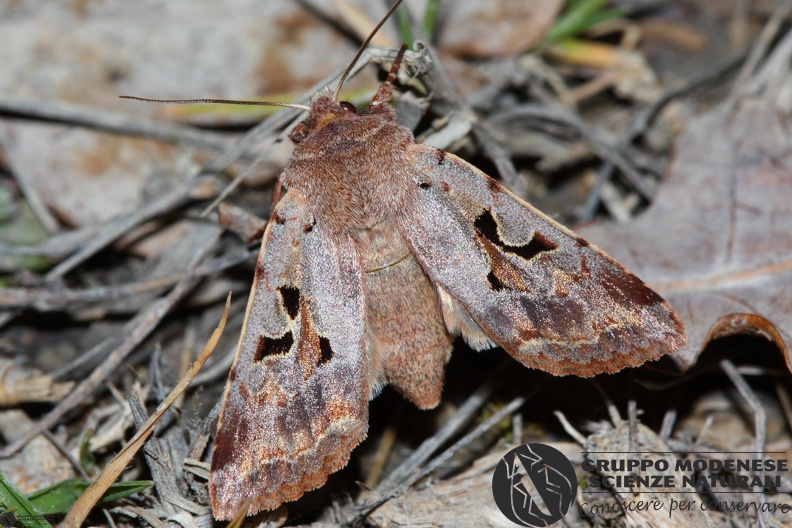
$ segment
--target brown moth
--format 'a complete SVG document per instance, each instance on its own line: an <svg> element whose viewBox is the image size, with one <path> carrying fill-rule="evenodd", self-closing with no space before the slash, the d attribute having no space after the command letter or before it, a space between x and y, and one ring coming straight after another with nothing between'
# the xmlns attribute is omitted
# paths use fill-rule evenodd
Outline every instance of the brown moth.
<svg viewBox="0 0 792 528"><path fill-rule="evenodd" d="M593 376L643 364L677 349L686 342L684 327L667 302L603 252L510 193L493 179L451 153L416 143L410 130L396 123L394 110L388 105L401 55L365 113L336 98L346 74L333 94L329 90L313 97L306 119L291 132L294 154L280 176L281 189L263 237L240 342L227 384L212 461L209 487L214 517L230 520L248 499L251 513L274 509L324 484L330 474L346 465L352 451L368 434L368 402L389 384L422 410L438 406L454 335L460 335L477 351L499 345L523 365L559 375Z"/></svg>

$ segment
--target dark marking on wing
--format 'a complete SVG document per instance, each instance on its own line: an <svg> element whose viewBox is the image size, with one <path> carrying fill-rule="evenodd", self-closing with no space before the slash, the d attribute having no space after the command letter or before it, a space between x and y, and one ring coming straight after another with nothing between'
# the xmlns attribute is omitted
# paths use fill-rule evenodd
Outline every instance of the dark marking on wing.
<svg viewBox="0 0 792 528"><path fill-rule="evenodd" d="M287 286L283 286L278 288L288 315L290 319L294 320L298 314L299 308L300 291L296 288Z"/></svg>
<svg viewBox="0 0 792 528"><path fill-rule="evenodd" d="M518 246L510 245L503 241L498 233L497 227L497 223L492 214L491 210L487 209L475 220L474 225L480 234L505 251L519 256L528 261L529 261L541 253L556 250L557 246L538 233L534 233L532 240L526 244Z"/></svg>
<svg viewBox="0 0 792 528"><path fill-rule="evenodd" d="M329 340L325 337L319 336L320 353L321 353L318 363L320 365L326 363L332 359L333 355L333 351Z"/></svg>
<svg viewBox="0 0 792 528"><path fill-rule="evenodd" d="M314 219L312 219L312 223L311 223L303 228L304 233L310 233L313 229L316 224L316 220Z"/></svg>
<svg viewBox="0 0 792 528"><path fill-rule="evenodd" d="M492 270L488 273L487 278L491 286L494 291L499 291L503 290L503 285Z"/></svg>
<svg viewBox="0 0 792 528"><path fill-rule="evenodd" d="M256 351L254 357L254 361L258 362L268 357L275 355L283 355L289 352L294 342L293 336L291 330L278 338L272 338L263 335L259 336L259 339Z"/></svg>
<svg viewBox="0 0 792 528"><path fill-rule="evenodd" d="M224 405L223 414L221 418L224 427L220 430L224 441L215 443L211 464L212 471L216 471L225 467L234 457L240 445L248 445L247 442L253 440L248 438L252 430L248 414L244 410L232 405Z"/></svg>
<svg viewBox="0 0 792 528"><path fill-rule="evenodd" d="M446 153L443 149L438 149L434 151L436 156L438 166L439 165L444 165L446 157Z"/></svg>
<svg viewBox="0 0 792 528"><path fill-rule="evenodd" d="M432 183L430 182L421 182L417 185L422 189L429 189L432 187Z"/></svg>
<svg viewBox="0 0 792 528"><path fill-rule="evenodd" d="M235 367L230 370L228 379L229 383L233 383L236 378L237 372L237 368Z"/></svg>
<svg viewBox="0 0 792 528"><path fill-rule="evenodd" d="M501 187L499 183L492 178L491 177L487 177L487 184L490 191L500 191Z"/></svg>
<svg viewBox="0 0 792 528"><path fill-rule="evenodd" d="M615 298L622 296L625 304L636 306L653 306L664 302L663 298L653 290L648 287L641 279L623 269L618 270L614 265L614 269L608 271L603 278L604 284L608 284Z"/></svg>
<svg viewBox="0 0 792 528"><path fill-rule="evenodd" d="M591 244L588 241L581 237L577 237L576 240L577 245L583 247L587 247Z"/></svg>
<svg viewBox="0 0 792 528"><path fill-rule="evenodd" d="M281 225L285 223L285 220L278 212L274 213L272 218L275 223Z"/></svg>

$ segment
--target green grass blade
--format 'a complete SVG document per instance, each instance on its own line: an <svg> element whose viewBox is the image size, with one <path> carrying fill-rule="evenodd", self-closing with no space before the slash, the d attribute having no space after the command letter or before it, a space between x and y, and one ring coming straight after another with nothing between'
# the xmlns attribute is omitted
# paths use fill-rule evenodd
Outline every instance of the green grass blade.
<svg viewBox="0 0 792 528"><path fill-rule="evenodd" d="M26 497L41 514L63 514L69 509L90 484L79 479L73 478L32 493ZM105 503L143 491L154 485L153 481L130 481L113 484L102 497L99 503Z"/></svg>
<svg viewBox="0 0 792 528"><path fill-rule="evenodd" d="M544 43L553 43L577 35L602 22L623 16L624 12L619 9L604 9L608 0L578 0L567 2L566 8L563 13L550 29L543 39Z"/></svg>
<svg viewBox="0 0 792 528"><path fill-rule="evenodd" d="M4 511L12 513L19 524L24 528L51 528L50 524L34 506L25 495L20 492L6 477L1 471L0 474L0 502Z"/></svg>
<svg viewBox="0 0 792 528"><path fill-rule="evenodd" d="M430 40L434 40L434 33L436 26L440 0L428 0L423 20L422 27L425 34Z"/></svg>

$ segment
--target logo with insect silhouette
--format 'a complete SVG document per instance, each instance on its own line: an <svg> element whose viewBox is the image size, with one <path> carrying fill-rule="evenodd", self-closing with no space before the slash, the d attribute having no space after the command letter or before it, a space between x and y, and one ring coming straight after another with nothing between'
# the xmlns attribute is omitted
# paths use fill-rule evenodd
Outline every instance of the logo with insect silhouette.
<svg viewBox="0 0 792 528"><path fill-rule="evenodd" d="M567 513L575 497L577 489L577 481L574 469L567 457L553 447L538 442L513 448L500 460L493 475L492 488L494 499L500 511L511 521L525 527L533 527L548 526L562 519Z"/></svg>
<svg viewBox="0 0 792 528"><path fill-rule="evenodd" d="M0 513L0 526L7 528L12 528L17 524L17 519L13 512L7 511Z"/></svg>

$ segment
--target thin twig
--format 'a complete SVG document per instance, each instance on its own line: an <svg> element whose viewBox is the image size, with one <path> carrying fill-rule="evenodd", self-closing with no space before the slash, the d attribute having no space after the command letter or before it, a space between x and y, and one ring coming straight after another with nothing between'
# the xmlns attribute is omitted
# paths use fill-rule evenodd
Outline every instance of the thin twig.
<svg viewBox="0 0 792 528"><path fill-rule="evenodd" d="M574 428L563 413L559 411L555 411L554 413L557 418L560 422L563 428L567 433L571 437L582 446L585 446L586 442L586 437Z"/></svg>
<svg viewBox="0 0 792 528"><path fill-rule="evenodd" d="M70 288L54 289L50 286L23 288L0 288L0 309L20 308L45 312L62 310L85 304L112 301L145 294L157 294L169 288L185 278L186 273L183 272L122 284L92 287L80 289ZM197 267L193 276L200 278L215 274L245 262L254 262L259 250L251 250L235 251L230 254L208 260Z"/></svg>
<svg viewBox="0 0 792 528"><path fill-rule="evenodd" d="M189 196L192 191L209 179L207 178L192 178L186 182L162 196L155 199L133 213L115 218L109 221L101 232L84 246L49 271L45 277L48 282L61 278L101 250L139 225L158 216L166 213L183 205L189 201Z"/></svg>
<svg viewBox="0 0 792 528"><path fill-rule="evenodd" d="M70 450L65 447L53 434L45 430L44 435L60 453L63 456L67 459L75 470L84 481L89 481L90 478L83 467L79 460L77 460Z"/></svg>
<svg viewBox="0 0 792 528"><path fill-rule="evenodd" d="M468 446L490 429L515 412L525 403L527 398L520 396L515 398L508 404L479 425L472 431L447 449L423 468L415 471L403 479L398 485L383 493L375 500L357 508L358 516L364 517L392 498L399 495L416 482L427 476L444 464L457 453ZM377 488L382 489L384 485ZM387 479L392 482L392 479Z"/></svg>
<svg viewBox="0 0 792 528"><path fill-rule="evenodd" d="M792 3L788 2L781 2L773 13L764 26L759 36L751 49L750 53L741 70L734 85L734 89L738 91L742 89L746 81L755 73L756 69L760 62L765 56L769 47L775 39L784 22L792 13Z"/></svg>
<svg viewBox="0 0 792 528"><path fill-rule="evenodd" d="M102 385L105 379L117 371L119 365L137 346L145 337L149 335L170 310L196 284L197 280L189 275L179 283L164 297L153 303L125 325L121 342L91 374L76 386L74 390L52 409L32 427L13 442L0 450L0 458L9 457L20 449L32 439L53 426L66 414ZM218 233L215 238L198 248L193 258L185 267L189 270L194 269L207 254L214 249Z"/></svg>
<svg viewBox="0 0 792 528"><path fill-rule="evenodd" d="M59 224L57 220L47 207L32 180L32 176L16 154L16 150L11 143L6 124L0 119L0 147L5 153L6 161L20 189L32 211L44 229L50 234L56 233L59 229Z"/></svg>
<svg viewBox="0 0 792 528"><path fill-rule="evenodd" d="M667 409L664 415L661 427L658 435L661 440L665 441L670 438L677 420L678 412L679 411L675 408L671 409Z"/></svg>
<svg viewBox="0 0 792 528"><path fill-rule="evenodd" d="M756 458L761 458L766 448L767 416L762 403L745 380L739 373L733 364L730 360L723 360L719 363L721 367L736 387L745 401L751 408L754 414L754 449ZM767 512L762 510L760 506L766 502L763 490L755 489L754 492L757 502L758 517L759 525L763 528L771 526ZM758 472L760 477L763 472Z"/></svg>
<svg viewBox="0 0 792 528"><path fill-rule="evenodd" d="M0 96L0 112L24 118L39 119L74 126L78 126L100 131L189 145L214 151L221 151L227 148L228 140L218 134L198 130L192 127L163 122L158 120L132 116L124 113L97 109L93 106L49 100L41 100L9 96Z"/></svg>
<svg viewBox="0 0 792 528"><path fill-rule="evenodd" d="M411 32L416 39L422 42L424 52L429 56L432 67L423 77L433 94L432 104L444 115L452 111L461 111L476 116L470 105L463 101L457 90L453 81L444 68L436 48L432 45L430 40L424 33L422 26L411 16L407 14ZM483 152L496 166L501 177L508 186L514 186L518 181L519 175L510 158L498 141L487 124L477 119L473 121L473 133Z"/></svg>
<svg viewBox="0 0 792 528"><path fill-rule="evenodd" d="M62 231L38 244L30 246L9 246L0 244L0 257L10 257L33 256L47 258L53 260L59 260L72 253L92 239L102 230L103 226L98 224L86 226L70 231Z"/></svg>
<svg viewBox="0 0 792 528"><path fill-rule="evenodd" d="M136 212L110 221L99 234L84 247L51 270L47 275L48 280L60 278L100 250L142 223L177 207L189 200L192 191L227 167L273 131L285 126L294 117L297 110L290 108L272 115L250 130L240 139L213 160L200 171L191 173L182 184L164 196L154 200Z"/></svg>
<svg viewBox="0 0 792 528"><path fill-rule="evenodd" d="M674 100L721 76L738 65L747 56L745 51L721 61L711 68L690 78L680 86L669 89L654 101L636 113L619 139L615 149L628 159L627 148L639 137L645 133L650 124L665 106ZM596 181L584 205L577 216L576 223L584 223L593 219L600 201L600 194L605 183L611 179L615 171L616 165L611 161L606 160L605 164L598 171Z"/></svg>
<svg viewBox="0 0 792 528"><path fill-rule="evenodd" d="M580 117L569 110L557 105L540 105L527 103L519 105L492 116L491 121L497 123L517 121L523 122L527 119L536 119L561 124L572 129L602 158L609 161L621 170L622 175L634 189L646 199L650 199L654 193L654 183L649 181L633 167L631 163L611 144L606 141L604 132L588 124Z"/></svg>
<svg viewBox="0 0 792 528"><path fill-rule="evenodd" d="M229 294L220 323L213 333L202 352L188 371L182 378L177 385L130 441L104 469L95 482L91 484L69 510L66 515L61 526L65 528L79 528L84 522L95 503L118 477L135 454L142 446L153 431L156 424L161 417L188 386L213 351L221 335L226 322L231 299Z"/></svg>
<svg viewBox="0 0 792 528"><path fill-rule="evenodd" d="M434 435L426 440L397 468L388 475L380 484L379 488L389 487L403 480L417 468L423 464L441 446L472 420L475 415L482 406L489 401L490 396L499 385L503 376L513 365L512 361L504 361L489 377L482 386L475 391L444 424Z"/></svg>

